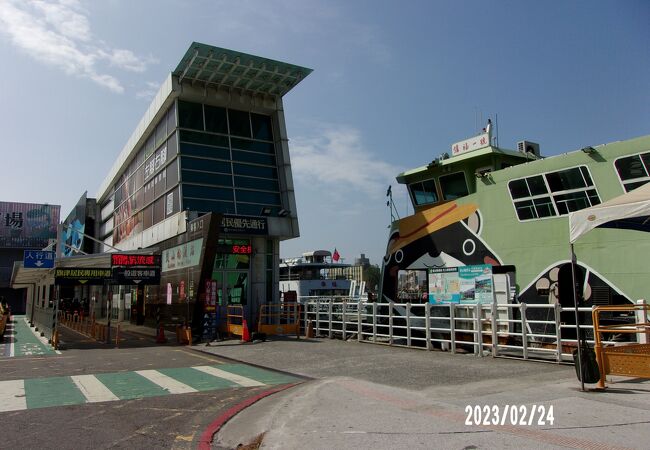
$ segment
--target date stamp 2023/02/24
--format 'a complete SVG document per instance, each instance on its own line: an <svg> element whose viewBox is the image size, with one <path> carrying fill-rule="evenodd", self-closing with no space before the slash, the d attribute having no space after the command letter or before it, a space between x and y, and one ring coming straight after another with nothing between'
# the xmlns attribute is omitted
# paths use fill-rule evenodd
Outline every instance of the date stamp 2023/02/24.
<svg viewBox="0 0 650 450"><path fill-rule="evenodd" d="M541 426L554 425L554 409L553 405L507 405L469 405L465 406L466 419L464 425L473 426Z"/></svg>

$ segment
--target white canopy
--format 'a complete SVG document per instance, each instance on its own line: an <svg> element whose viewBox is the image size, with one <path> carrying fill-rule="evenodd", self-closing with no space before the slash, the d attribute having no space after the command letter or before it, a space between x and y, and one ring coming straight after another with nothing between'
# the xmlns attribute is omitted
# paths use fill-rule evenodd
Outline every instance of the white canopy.
<svg viewBox="0 0 650 450"><path fill-rule="evenodd" d="M650 181L636 189L598 205L585 209L569 213L569 241L572 245L578 238L597 227L628 229L650 232Z"/></svg>

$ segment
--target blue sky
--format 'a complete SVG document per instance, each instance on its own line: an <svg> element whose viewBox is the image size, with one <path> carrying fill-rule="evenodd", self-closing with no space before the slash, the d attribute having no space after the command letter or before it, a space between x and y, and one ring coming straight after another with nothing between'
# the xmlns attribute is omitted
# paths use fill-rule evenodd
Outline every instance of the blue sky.
<svg viewBox="0 0 650 450"><path fill-rule="evenodd" d="M49 1L0 0L0 60L3 68L0 107L3 170L0 180L1 200L60 204L65 217L85 190L93 196L145 110L160 82L174 69L193 40L309 67L315 71L284 98L301 233L301 238L281 243L281 256L296 256L307 250L336 248L349 263L362 252L378 265L384 252L390 216L385 204L385 190L391 182L399 213L409 212L406 191L396 186L394 178L399 172L428 163L456 142L476 133L490 117L498 116L500 146L513 149L522 138L538 142L546 156L650 133L650 1L541 1L291 1L71 0Z"/></svg>

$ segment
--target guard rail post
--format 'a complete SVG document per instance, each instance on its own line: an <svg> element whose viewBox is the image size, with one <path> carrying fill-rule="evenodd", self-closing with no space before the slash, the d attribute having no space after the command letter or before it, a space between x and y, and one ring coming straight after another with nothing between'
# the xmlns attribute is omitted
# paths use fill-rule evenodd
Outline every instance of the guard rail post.
<svg viewBox="0 0 650 450"><path fill-rule="evenodd" d="M330 298L328 308L328 325L329 331L328 335L329 339L333 339L332 324L332 314L333 310L332 305L332 301Z"/></svg>
<svg viewBox="0 0 650 450"><path fill-rule="evenodd" d="M357 304L357 337L358 337L357 341L360 342L362 341L362 331L363 333L362 324L361 304L361 300L359 300ZM364 314L365 312L365 307L364 309Z"/></svg>
<svg viewBox="0 0 650 450"><path fill-rule="evenodd" d="M476 303L475 307L475 311L476 317L475 324L476 330L475 335L476 343L475 350L477 355L481 357L483 356L483 350L482 327L482 306L480 303Z"/></svg>
<svg viewBox="0 0 650 450"><path fill-rule="evenodd" d="M389 302L389 344L393 346L393 311L392 302Z"/></svg>
<svg viewBox="0 0 650 450"><path fill-rule="evenodd" d="M377 338L377 303L373 303L372 305L373 325L373 342L375 342L376 344Z"/></svg>
<svg viewBox="0 0 650 450"><path fill-rule="evenodd" d="M563 350L561 332L561 323L560 319L561 317L561 309L562 309L561 305L558 301L554 306L555 323L556 335L556 359L559 364L562 360L562 356Z"/></svg>
<svg viewBox="0 0 650 450"><path fill-rule="evenodd" d="M347 305L346 300L343 300L342 303L342 340L345 341L346 339L346 329L347 325L346 320L346 313Z"/></svg>
<svg viewBox="0 0 650 450"><path fill-rule="evenodd" d="M524 360L528 360L528 339L526 319L526 307L527 307L526 303L521 303L520 306L521 321L522 331L522 336L523 356Z"/></svg>
<svg viewBox="0 0 650 450"><path fill-rule="evenodd" d="M451 348L452 354L456 354L455 328L455 308L454 303L450 303L449 305L450 311L450 334Z"/></svg>
<svg viewBox="0 0 650 450"><path fill-rule="evenodd" d="M407 342L407 346L410 347L411 345L411 322L410 318L411 314L411 304L409 301L406 305L406 322Z"/></svg>
<svg viewBox="0 0 650 450"><path fill-rule="evenodd" d="M497 356L498 348L498 325L497 318L498 310L496 302L491 303L491 314L492 342L492 346L491 353L493 358Z"/></svg>
<svg viewBox="0 0 650 450"><path fill-rule="evenodd" d="M430 315L430 305L428 302L424 304L425 312L425 330L426 346L426 350L431 352L432 348L431 338Z"/></svg>

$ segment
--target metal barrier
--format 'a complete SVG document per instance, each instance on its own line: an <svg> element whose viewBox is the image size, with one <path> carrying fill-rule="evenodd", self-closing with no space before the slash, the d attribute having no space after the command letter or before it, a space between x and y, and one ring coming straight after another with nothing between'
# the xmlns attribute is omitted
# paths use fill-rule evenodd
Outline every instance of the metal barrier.
<svg viewBox="0 0 650 450"><path fill-rule="evenodd" d="M605 378L607 374L644 378L650 378L650 345L649 341L650 325L648 318L649 304L642 303L637 305L625 306L620 305L612 306L596 306L593 311L593 317L595 340L595 350L600 372L599 388L605 388ZM601 313L608 312L630 312L635 315L635 323L601 325ZM602 334L638 335L638 342L630 343L619 343L619 345L603 345Z"/></svg>
<svg viewBox="0 0 650 450"><path fill-rule="evenodd" d="M574 308L563 308L557 304L423 304L375 303L341 300L312 299L304 300L299 301L303 305L302 318L305 329L313 329L315 335L346 340L351 338L364 342L431 350L436 347L454 353L472 353L478 356L485 356L541 360L558 363L573 362L572 351L577 345L575 334L576 324L561 322L564 315L574 314ZM589 342L593 342L593 328L590 323L579 325ZM578 309L582 316L589 316L593 308L583 307Z"/></svg>
<svg viewBox="0 0 650 450"><path fill-rule="evenodd" d="M301 304L287 302L286 303L261 305L258 323L258 331L270 335L280 335L295 334L299 339L300 335L300 314Z"/></svg>
<svg viewBox="0 0 650 450"><path fill-rule="evenodd" d="M243 307L240 305L228 305L226 310L227 326L227 331L230 336L235 335L239 336L243 338L244 320Z"/></svg>

